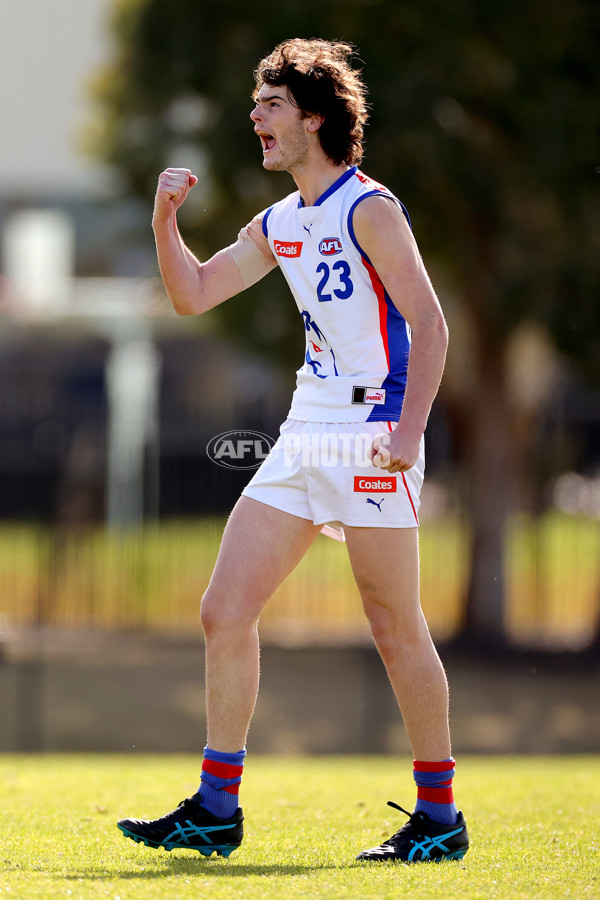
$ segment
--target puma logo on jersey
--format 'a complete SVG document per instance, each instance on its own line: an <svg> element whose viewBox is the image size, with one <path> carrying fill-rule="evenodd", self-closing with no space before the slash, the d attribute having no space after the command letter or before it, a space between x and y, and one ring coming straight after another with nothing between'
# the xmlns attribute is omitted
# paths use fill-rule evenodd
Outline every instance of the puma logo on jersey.
<svg viewBox="0 0 600 900"><path fill-rule="evenodd" d="M372 388L361 386L353 386L352 401L353 404L362 404L385 405L386 401L386 389L382 388Z"/></svg>

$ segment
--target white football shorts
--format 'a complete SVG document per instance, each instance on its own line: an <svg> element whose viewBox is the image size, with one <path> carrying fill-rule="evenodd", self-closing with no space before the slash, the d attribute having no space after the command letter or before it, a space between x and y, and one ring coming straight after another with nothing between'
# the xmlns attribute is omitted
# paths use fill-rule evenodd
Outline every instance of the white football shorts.
<svg viewBox="0 0 600 900"><path fill-rule="evenodd" d="M422 439L419 460L408 472L391 474L373 465L367 456L375 436L389 433L396 424L391 422L365 422L336 424L305 422L288 419L281 426L279 438L268 456L242 493L247 496L294 515L324 526L330 523L359 527L377 527L396 528L417 527L421 488L424 474L424 443ZM325 533L343 540L343 533L333 534L326 526Z"/></svg>

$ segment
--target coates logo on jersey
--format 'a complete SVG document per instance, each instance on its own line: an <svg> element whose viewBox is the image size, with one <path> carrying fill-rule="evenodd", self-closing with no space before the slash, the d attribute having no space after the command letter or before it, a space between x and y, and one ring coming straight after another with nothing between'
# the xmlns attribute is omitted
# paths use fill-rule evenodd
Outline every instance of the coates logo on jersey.
<svg viewBox="0 0 600 900"><path fill-rule="evenodd" d="M298 258L301 254L303 242L290 242L275 240L274 245L275 252L277 256L291 258Z"/></svg>
<svg viewBox="0 0 600 900"><path fill-rule="evenodd" d="M342 245L340 239L336 237L328 237L322 239L319 245L319 251L321 255L330 256L338 254L342 252Z"/></svg>
<svg viewBox="0 0 600 900"><path fill-rule="evenodd" d="M354 492L385 493L397 492L396 478L391 476L384 477L364 476L354 476Z"/></svg>

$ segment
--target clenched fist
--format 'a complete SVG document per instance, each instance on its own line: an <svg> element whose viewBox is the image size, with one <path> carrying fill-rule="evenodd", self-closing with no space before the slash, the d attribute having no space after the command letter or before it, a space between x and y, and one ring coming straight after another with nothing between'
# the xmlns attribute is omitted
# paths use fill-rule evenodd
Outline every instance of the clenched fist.
<svg viewBox="0 0 600 900"><path fill-rule="evenodd" d="M375 437L368 454L374 466L386 470L391 473L408 471L418 460L420 449L420 435L407 436L399 426L390 433Z"/></svg>
<svg viewBox="0 0 600 900"><path fill-rule="evenodd" d="M181 168L168 168L159 175L153 215L153 223L165 221L172 217L183 203L192 187L198 182L198 178L189 169Z"/></svg>

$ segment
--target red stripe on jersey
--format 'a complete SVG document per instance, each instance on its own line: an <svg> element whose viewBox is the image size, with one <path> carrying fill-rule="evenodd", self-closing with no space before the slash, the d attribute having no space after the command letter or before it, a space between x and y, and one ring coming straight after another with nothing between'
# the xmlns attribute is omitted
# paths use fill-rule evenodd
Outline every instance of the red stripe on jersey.
<svg viewBox="0 0 600 900"><path fill-rule="evenodd" d="M374 267L363 257L361 257L363 263L369 275L373 289L377 297L378 303L380 331L385 352L388 371L390 370L390 358L387 321L388 313L388 309L385 297L385 289Z"/></svg>
<svg viewBox="0 0 600 900"><path fill-rule="evenodd" d="M370 188L382 191L389 195L389 191L386 187L379 183L369 176L366 176L362 171L358 170L355 173L355 177Z"/></svg>
<svg viewBox="0 0 600 900"><path fill-rule="evenodd" d="M417 525L419 525L419 521L413 500L408 487L404 473L401 473L403 482L412 508L415 519ZM445 769L441 769L421 769L421 771L445 771ZM448 764L445 765L448 767Z"/></svg>

